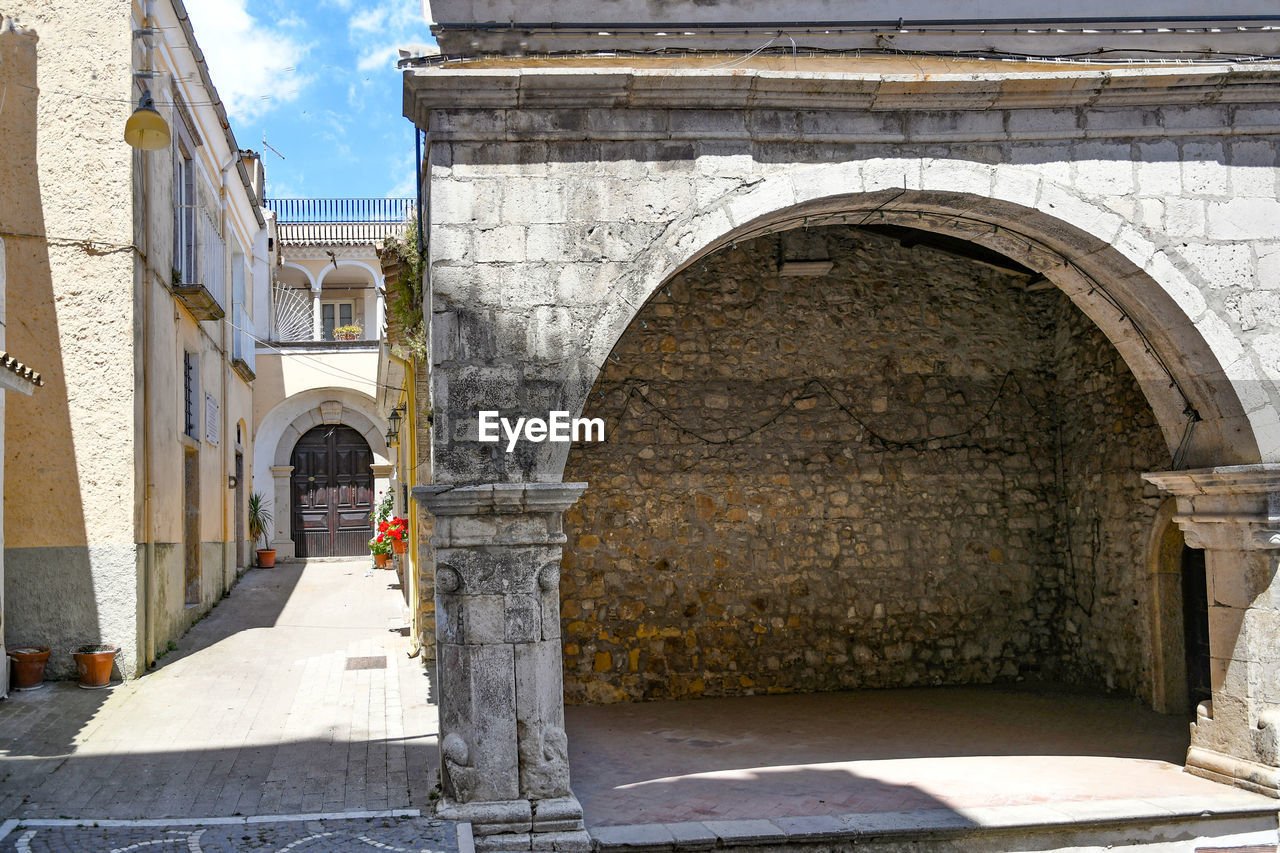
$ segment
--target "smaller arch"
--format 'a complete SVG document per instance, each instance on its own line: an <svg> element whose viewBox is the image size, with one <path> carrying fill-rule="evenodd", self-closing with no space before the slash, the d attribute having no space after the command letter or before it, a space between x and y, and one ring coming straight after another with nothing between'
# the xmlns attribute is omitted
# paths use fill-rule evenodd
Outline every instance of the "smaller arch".
<svg viewBox="0 0 1280 853"><path fill-rule="evenodd" d="M376 270L365 262L349 259L339 259L334 263L328 264L314 281L312 289L322 289L325 278L331 271L340 269L345 266L351 266L361 268L370 274L372 283L380 290L383 284L383 277L380 270Z"/></svg>
<svg viewBox="0 0 1280 853"><path fill-rule="evenodd" d="M278 466L289 465L293 449L299 439L313 428L327 423L321 409L317 406L300 414L285 428L277 445L272 465ZM375 460L375 464L387 464L387 450L385 443L385 437L377 424L366 415L343 406L341 418L333 424L346 426L356 430L369 444Z"/></svg>
<svg viewBox="0 0 1280 853"><path fill-rule="evenodd" d="M280 265L282 267L289 268L300 272L306 277L310 290L318 290L320 285L315 276L305 267L297 263L286 261L282 261Z"/></svg>

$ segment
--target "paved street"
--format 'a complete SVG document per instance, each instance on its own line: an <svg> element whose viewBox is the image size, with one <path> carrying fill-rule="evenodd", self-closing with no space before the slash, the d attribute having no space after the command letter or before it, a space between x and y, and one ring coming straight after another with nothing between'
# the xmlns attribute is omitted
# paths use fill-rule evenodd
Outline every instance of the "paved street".
<svg viewBox="0 0 1280 853"><path fill-rule="evenodd" d="M313 562L250 570L225 600L187 634L157 668L143 678L101 691L80 690L70 682L52 683L37 691L13 694L0 708L0 819L116 818L125 819L307 814L418 809L429 814L435 777L436 708L429 703L430 681L410 652L405 606L394 572L370 570L367 559ZM55 833L41 828L29 840L30 850L52 842Z"/></svg>
<svg viewBox="0 0 1280 853"><path fill-rule="evenodd" d="M53 826L25 824L14 828L0 840L0 851L22 853L66 853L70 851L124 851L146 847L185 850L189 853L238 853L242 851L318 853L367 850L381 850L396 853L451 853L458 850L456 827L452 823L419 817L387 817L375 818L220 823L161 826Z"/></svg>

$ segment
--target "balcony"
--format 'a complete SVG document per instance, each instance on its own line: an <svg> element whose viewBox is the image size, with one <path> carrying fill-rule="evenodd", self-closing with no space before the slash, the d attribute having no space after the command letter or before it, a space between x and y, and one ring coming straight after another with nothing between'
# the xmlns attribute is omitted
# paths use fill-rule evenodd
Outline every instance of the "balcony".
<svg viewBox="0 0 1280 853"><path fill-rule="evenodd" d="M241 304L235 304L233 315L234 319L233 340L233 369L247 382L252 382L256 377L255 371L256 359L255 343L249 331L251 324L246 307Z"/></svg>
<svg viewBox="0 0 1280 853"><path fill-rule="evenodd" d="M224 243L216 225L196 206L181 206L178 221L178 252L175 261L173 293L199 321L222 319L226 314L223 304L226 288Z"/></svg>
<svg viewBox="0 0 1280 853"><path fill-rule="evenodd" d="M378 244L387 237L400 233L413 215L414 198L277 198L267 200L266 206L276 213L279 239L283 246Z"/></svg>

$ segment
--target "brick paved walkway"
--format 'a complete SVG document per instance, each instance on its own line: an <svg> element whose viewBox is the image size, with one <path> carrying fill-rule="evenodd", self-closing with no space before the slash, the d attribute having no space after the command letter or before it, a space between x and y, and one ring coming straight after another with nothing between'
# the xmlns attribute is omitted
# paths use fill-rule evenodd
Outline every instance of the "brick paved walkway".
<svg viewBox="0 0 1280 853"><path fill-rule="evenodd" d="M419 808L428 811L435 770L436 708L427 701L431 683L417 660L408 659L407 612L393 572L369 570L367 559L319 562L250 570L220 606L179 641L179 648L146 677L102 691L84 691L65 681L0 702L0 818L148 818L286 814Z"/></svg>
<svg viewBox="0 0 1280 853"><path fill-rule="evenodd" d="M582 802L588 827L809 816L963 810L1090 802L1093 808L1129 810L1135 798L1216 808L1256 800L1267 807L1275 802L1186 774L1181 769L1189 737L1186 719L1159 715L1121 698L995 688L941 688L627 704L566 709L573 790Z"/></svg>

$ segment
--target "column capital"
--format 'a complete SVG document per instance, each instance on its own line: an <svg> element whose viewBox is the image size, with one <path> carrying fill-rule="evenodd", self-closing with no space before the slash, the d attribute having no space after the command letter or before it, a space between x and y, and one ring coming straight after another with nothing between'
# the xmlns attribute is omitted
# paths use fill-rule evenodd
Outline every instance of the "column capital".
<svg viewBox="0 0 1280 853"><path fill-rule="evenodd" d="M285 477L290 476L295 467L291 465L285 465L283 466L270 466L269 469L273 477Z"/></svg>
<svg viewBox="0 0 1280 853"><path fill-rule="evenodd" d="M1177 499L1178 514L1174 518L1185 533L1189 546L1211 550L1251 550L1280 549L1280 464L1258 464L1148 473L1142 477Z"/></svg>

